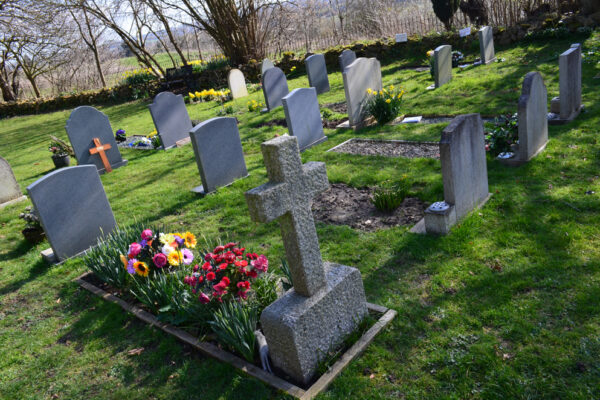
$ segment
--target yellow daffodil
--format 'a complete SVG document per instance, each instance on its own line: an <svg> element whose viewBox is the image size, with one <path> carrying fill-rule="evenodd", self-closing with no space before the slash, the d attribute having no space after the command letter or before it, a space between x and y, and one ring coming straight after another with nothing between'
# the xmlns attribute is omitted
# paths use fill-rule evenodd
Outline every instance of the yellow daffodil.
<svg viewBox="0 0 600 400"><path fill-rule="evenodd" d="M194 99L196 97L193 93L189 92L188 95L191 99Z"/></svg>
<svg viewBox="0 0 600 400"><path fill-rule="evenodd" d="M391 99L387 99L385 102L388 104L392 103L391 102Z"/></svg>

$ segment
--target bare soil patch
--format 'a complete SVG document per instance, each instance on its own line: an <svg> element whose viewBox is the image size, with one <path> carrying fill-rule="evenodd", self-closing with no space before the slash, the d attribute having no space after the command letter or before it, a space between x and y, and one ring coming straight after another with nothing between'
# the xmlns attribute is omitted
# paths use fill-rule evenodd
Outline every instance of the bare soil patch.
<svg viewBox="0 0 600 400"><path fill-rule="evenodd" d="M390 157L421 158L431 158L440 159L439 144L434 142L416 142L389 140L352 139L333 149L330 151L359 155L376 155Z"/></svg>
<svg viewBox="0 0 600 400"><path fill-rule="evenodd" d="M256 125L257 128L263 127L267 126L268 127L278 126L287 127L287 123L285 119L275 119L268 121L262 122Z"/></svg>
<svg viewBox="0 0 600 400"><path fill-rule="evenodd" d="M344 184L337 183L331 185L330 189L322 193L314 199L312 209L315 220L328 224L337 225L345 225L364 231L374 231L396 226L413 225L423 218L424 212L429 204L417 198L407 197L400 206L393 213L384 213L377 210L370 200L374 191L373 187L357 189Z"/></svg>
<svg viewBox="0 0 600 400"><path fill-rule="evenodd" d="M348 113L347 112L347 106L346 102L341 102L337 103L332 103L326 104L323 106L337 113L344 114Z"/></svg>

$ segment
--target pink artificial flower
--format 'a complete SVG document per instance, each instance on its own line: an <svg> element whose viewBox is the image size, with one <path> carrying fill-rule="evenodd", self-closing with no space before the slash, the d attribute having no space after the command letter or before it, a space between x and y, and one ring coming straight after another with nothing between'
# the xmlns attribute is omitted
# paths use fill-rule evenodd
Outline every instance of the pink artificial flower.
<svg viewBox="0 0 600 400"><path fill-rule="evenodd" d="M213 286L213 288L218 295L219 296L221 296L227 293L226 289L227 287L227 283L222 280L217 284Z"/></svg>
<svg viewBox="0 0 600 400"><path fill-rule="evenodd" d="M153 257L153 261L156 266L156 267L161 268L165 266L167 264L168 260L167 256L163 253L158 253Z"/></svg>
<svg viewBox="0 0 600 400"><path fill-rule="evenodd" d="M207 262L202 265L202 270L207 271L211 271L212 269L211 263Z"/></svg>
<svg viewBox="0 0 600 400"><path fill-rule="evenodd" d="M153 236L153 232L149 229L145 229L141 234L141 239L146 241L151 240Z"/></svg>
<svg viewBox="0 0 600 400"><path fill-rule="evenodd" d="M190 265L193 261L194 258L193 253L189 250L184 248L182 252L183 254L183 263L186 265Z"/></svg>
<svg viewBox="0 0 600 400"><path fill-rule="evenodd" d="M128 255L130 259L132 259L136 257L141 251L142 250L142 246L138 243L134 242L129 246L129 250Z"/></svg>
<svg viewBox="0 0 600 400"><path fill-rule="evenodd" d="M198 298L199 300L202 304L206 304L210 302L210 298L206 295L207 294L201 293Z"/></svg>
<svg viewBox="0 0 600 400"><path fill-rule="evenodd" d="M252 267L257 270L261 272L267 272L268 268L268 260L264 255L260 255L258 258L252 261L251 262Z"/></svg>
<svg viewBox="0 0 600 400"><path fill-rule="evenodd" d="M244 300L248 299L247 298L247 291L241 290L239 291L238 291L237 295Z"/></svg>

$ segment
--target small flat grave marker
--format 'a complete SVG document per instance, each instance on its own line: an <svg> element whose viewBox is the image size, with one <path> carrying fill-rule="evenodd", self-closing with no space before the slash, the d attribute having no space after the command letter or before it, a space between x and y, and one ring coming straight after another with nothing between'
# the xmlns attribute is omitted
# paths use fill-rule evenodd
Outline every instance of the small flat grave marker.
<svg viewBox="0 0 600 400"><path fill-rule="evenodd" d="M465 37L470 35L471 33L471 27L465 27L467 28L460 29L459 32L459 36L461 37Z"/></svg>
<svg viewBox="0 0 600 400"><path fill-rule="evenodd" d="M279 219L287 259L289 263L294 287L262 312L260 321L268 344L273 365L288 375L296 382L308 384L315 374L319 363L342 339L355 330L367 312L366 301L360 272L354 268L322 261L317 234L311 209L312 198L329 187L324 163L316 162L302 164L296 138L291 136L282 136L263 143L262 149L269 182L245 193L252 220L259 222L268 222Z"/></svg>
<svg viewBox="0 0 600 400"><path fill-rule="evenodd" d="M169 149L177 146L179 142L189 139L189 132L192 127L192 123L186 108L183 96L174 94L171 92L160 92L154 99L153 103L149 105L150 113L158 134L159 135L164 149Z"/></svg>
<svg viewBox="0 0 600 400"><path fill-rule="evenodd" d="M328 78L326 65L325 58L323 54L315 54L306 58L305 63L307 73L310 86L316 88L317 94L321 94L330 91L330 86Z"/></svg>
<svg viewBox="0 0 600 400"><path fill-rule="evenodd" d="M287 81L285 75L282 70L276 67L274 67L267 70L262 77L262 87L266 105L266 110L270 111L282 105L282 98L286 96L289 92Z"/></svg>
<svg viewBox="0 0 600 400"><path fill-rule="evenodd" d="M43 177L29 186L27 190L34 206L38 213L40 220L52 249L51 258L57 261L62 261L79 254L97 244L98 239L112 232L117 225L97 170L95 166L89 165L84 165L59 169Z"/></svg>
<svg viewBox="0 0 600 400"><path fill-rule="evenodd" d="M111 170L118 168L127 164L127 160L123 160L119 151L108 117L103 113L93 107L87 106L81 106L73 110L65 126L66 131L72 146L79 165L95 165L99 173L107 172L106 165L110 165ZM90 153L90 149L97 147L93 141L97 138L100 142L105 144L105 158L106 164L102 158L95 154Z"/></svg>
<svg viewBox="0 0 600 400"><path fill-rule="evenodd" d="M196 193L205 194L215 191L218 187L230 185L237 179L248 176L236 119L229 117L220 117L210 119L199 124L190 131L190 135L201 179L203 184L191 190Z"/></svg>
<svg viewBox="0 0 600 400"><path fill-rule="evenodd" d="M408 36L407 38L407 33L400 33L402 34L397 34L395 35L395 39L396 43L402 43L407 42Z"/></svg>
<svg viewBox="0 0 600 400"><path fill-rule="evenodd" d="M0 157L0 209L8 205L25 199L15 178L14 174L10 165L4 158Z"/></svg>
<svg viewBox="0 0 600 400"><path fill-rule="evenodd" d="M233 99L242 98L248 96L248 93L245 78L242 72L238 69L233 69L229 71L228 78L228 85L232 95Z"/></svg>
<svg viewBox="0 0 600 400"><path fill-rule="evenodd" d="M308 148L323 142L328 139L324 134L319 105L315 88L300 88L294 90L282 99L285 116L290 135L297 137L300 151L304 151Z"/></svg>
<svg viewBox="0 0 600 400"><path fill-rule="evenodd" d="M415 116L413 117L407 117L402 120L402 123L406 124L407 123L420 123L422 119L422 116Z"/></svg>

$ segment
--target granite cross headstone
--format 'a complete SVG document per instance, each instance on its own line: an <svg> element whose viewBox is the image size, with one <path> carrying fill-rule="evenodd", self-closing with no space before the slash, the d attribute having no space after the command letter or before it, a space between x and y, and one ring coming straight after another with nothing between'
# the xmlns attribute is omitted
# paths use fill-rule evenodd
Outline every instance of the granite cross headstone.
<svg viewBox="0 0 600 400"><path fill-rule="evenodd" d="M176 146L178 142L183 141L189 138L189 132L192 127L192 123L186 108L184 98L180 95L176 95L168 91L159 93L154 99L153 103L149 105L150 113L158 134L160 138L164 149L168 149Z"/></svg>
<svg viewBox="0 0 600 400"><path fill-rule="evenodd" d="M323 54L315 54L306 58L305 63L307 73L310 86L316 88L317 94L321 94L330 91L330 87L328 78L326 65L325 58Z"/></svg>
<svg viewBox="0 0 600 400"><path fill-rule="evenodd" d="M196 160L202 181L202 185L191 190L197 193L206 194L214 191L219 187L231 184L234 180L248 176L236 118L226 117L216 117L203 122L195 126L189 133L191 138Z"/></svg>
<svg viewBox="0 0 600 400"><path fill-rule="evenodd" d="M265 58L262 62L261 65L261 75L264 75L267 70L274 67L274 66L273 62L268 59Z"/></svg>
<svg viewBox="0 0 600 400"><path fill-rule="evenodd" d="M252 220L260 222L268 222L279 219L287 259L289 263L294 287L262 311L260 322L268 344L272 363L295 381L306 384L312 379L320 361L345 337L354 331L367 312L366 301L361 275L357 269L333 263L323 263L311 208L312 198L329 187L325 163L311 162L302 165L296 138L291 136L282 136L261 144L269 182L245 193Z"/></svg>
<svg viewBox="0 0 600 400"><path fill-rule="evenodd" d="M504 159L499 160L507 165L516 166L528 161L541 152L545 148L548 141L547 98L547 91L540 72L530 72L525 76L522 89L522 93L519 99L518 106L518 141L517 150L512 158Z"/></svg>
<svg viewBox="0 0 600 400"><path fill-rule="evenodd" d="M450 227L475 208L481 206L489 196L486 157L483 124L480 114L469 114L456 116L447 127L443 130L440 142L440 153L444 191L444 202L434 203L425 211L425 225L427 233L444 234L449 232Z"/></svg>
<svg viewBox="0 0 600 400"><path fill-rule="evenodd" d="M382 89L382 79L380 63L376 58L358 58L344 70L343 75L344 87L350 126L360 126L364 120L365 114L365 108L368 97L367 89L379 91Z"/></svg>
<svg viewBox="0 0 600 400"><path fill-rule="evenodd" d="M0 208L5 206L16 201L19 201L24 199L19 186L16 180L10 165L4 158L0 157Z"/></svg>
<svg viewBox="0 0 600 400"><path fill-rule="evenodd" d="M111 125L107 116L103 113L91 106L80 106L73 110L66 124L65 128L79 165L95 165L99 173L106 172L104 164L101 158L96 154L91 154L89 150L96 147L93 140L96 138L102 143L110 146L110 149L105 152L106 158L113 170L127 164L127 160L123 160L117 145Z"/></svg>
<svg viewBox="0 0 600 400"><path fill-rule="evenodd" d="M339 60L341 72L344 72L345 68L354 62L357 58L356 54L353 50L346 49L339 55Z"/></svg>
<svg viewBox="0 0 600 400"><path fill-rule="evenodd" d="M233 99L242 98L248 96L248 93L245 79L243 73L238 69L233 69L229 71L228 78L228 85L232 95Z"/></svg>
<svg viewBox="0 0 600 400"><path fill-rule="evenodd" d="M293 91L282 99L285 116L290 135L297 137L300 150L301 151L325 141L327 138L324 134L319 105L315 88L298 88Z"/></svg>
<svg viewBox="0 0 600 400"><path fill-rule="evenodd" d="M478 33L480 48L480 56L482 64L488 64L496 60L495 54L493 36L493 30L490 26L485 26L480 29Z"/></svg>
<svg viewBox="0 0 600 400"><path fill-rule="evenodd" d="M282 98L286 96L289 92L287 81L285 75L282 70L276 67L274 67L267 70L262 77L262 88L267 110L270 111L282 105Z"/></svg>
<svg viewBox="0 0 600 400"><path fill-rule="evenodd" d="M450 45L443 45L438 47L434 51L434 76L435 88L438 88L450 81L452 78L452 49Z"/></svg>
<svg viewBox="0 0 600 400"><path fill-rule="evenodd" d="M84 165L59 169L45 176L28 186L27 190L40 219L56 260L61 261L77 255L97 244L98 239L112 232L116 226L116 222L96 168L90 165Z"/></svg>
<svg viewBox="0 0 600 400"><path fill-rule="evenodd" d="M576 118L580 112L582 107L582 67L581 44L573 44L570 48L559 56L559 97L552 99L551 112L559 115L555 118L551 119L549 123L559 124L568 122Z"/></svg>

